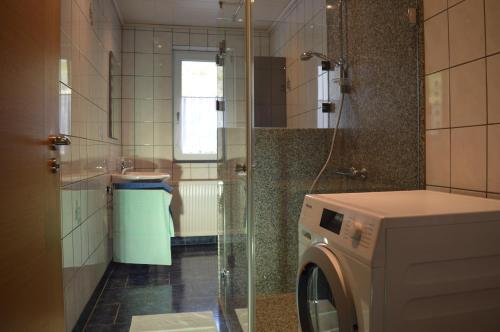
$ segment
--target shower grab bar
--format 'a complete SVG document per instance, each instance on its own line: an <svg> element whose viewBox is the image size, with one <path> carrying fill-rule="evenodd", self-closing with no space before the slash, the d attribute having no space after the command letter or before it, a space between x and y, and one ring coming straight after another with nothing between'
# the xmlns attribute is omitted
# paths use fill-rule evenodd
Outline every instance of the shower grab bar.
<svg viewBox="0 0 500 332"><path fill-rule="evenodd" d="M339 175L347 177L352 179L359 178L364 181L365 180L366 180L368 176L368 172L366 168L361 168L363 169L359 170L353 167L349 167L351 168L343 168L337 169L336 174Z"/></svg>

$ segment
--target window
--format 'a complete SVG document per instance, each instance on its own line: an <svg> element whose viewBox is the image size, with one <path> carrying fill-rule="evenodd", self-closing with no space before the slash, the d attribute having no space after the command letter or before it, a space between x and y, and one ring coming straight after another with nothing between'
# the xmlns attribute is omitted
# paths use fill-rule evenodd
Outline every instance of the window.
<svg viewBox="0 0 500 332"><path fill-rule="evenodd" d="M174 55L174 150L174 159L180 161L213 161L217 159L217 121L218 117L216 107L218 81L217 74L217 67L215 61L215 52L199 52L177 51Z"/></svg>

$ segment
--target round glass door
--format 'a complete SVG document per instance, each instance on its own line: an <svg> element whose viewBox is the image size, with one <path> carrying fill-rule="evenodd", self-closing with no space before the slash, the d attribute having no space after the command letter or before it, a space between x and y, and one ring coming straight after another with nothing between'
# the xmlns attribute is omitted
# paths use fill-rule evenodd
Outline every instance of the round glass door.
<svg viewBox="0 0 500 332"><path fill-rule="evenodd" d="M332 293L325 276L321 269L316 266L309 267L309 276L307 288L307 299L309 315L312 327L314 331L322 332L331 331L339 331L339 325L337 311Z"/></svg>
<svg viewBox="0 0 500 332"><path fill-rule="evenodd" d="M349 332L357 330L354 306L349 291L341 273L339 263L333 254L323 246L317 246L310 248L304 254L298 281L297 294L299 317L302 332Z"/></svg>

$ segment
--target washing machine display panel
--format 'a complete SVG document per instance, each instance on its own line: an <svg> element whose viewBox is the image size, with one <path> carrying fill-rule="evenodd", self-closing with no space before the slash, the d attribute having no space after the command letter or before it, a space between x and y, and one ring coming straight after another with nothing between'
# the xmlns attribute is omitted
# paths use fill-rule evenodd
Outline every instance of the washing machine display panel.
<svg viewBox="0 0 500 332"><path fill-rule="evenodd" d="M323 209L323 210L320 223L320 227L324 228L334 233L339 234L340 234L341 229L344 216L343 214L331 210L325 209Z"/></svg>

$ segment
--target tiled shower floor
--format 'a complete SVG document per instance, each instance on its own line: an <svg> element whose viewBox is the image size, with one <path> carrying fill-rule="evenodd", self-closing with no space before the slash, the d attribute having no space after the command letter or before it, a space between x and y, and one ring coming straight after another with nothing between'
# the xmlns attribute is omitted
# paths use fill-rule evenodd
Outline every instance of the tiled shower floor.
<svg viewBox="0 0 500 332"><path fill-rule="evenodd" d="M172 266L137 265L112 263L103 290L98 296L96 304L92 307L87 308L74 331L98 332L129 332L132 316L187 312L211 311L219 332L223 332L227 330L217 299L217 248L215 244L206 246L174 247L172 254Z"/></svg>

